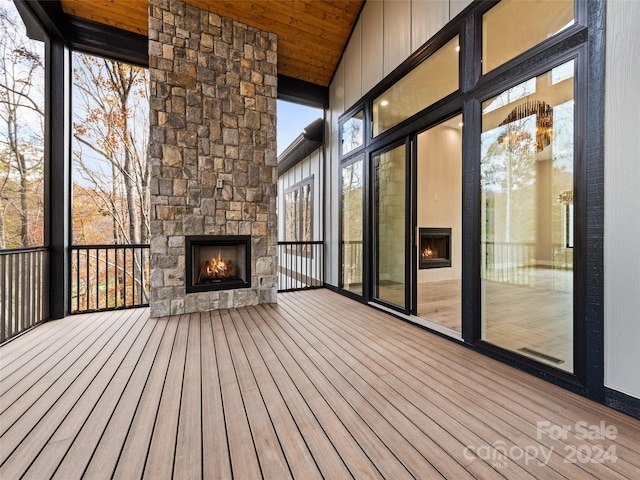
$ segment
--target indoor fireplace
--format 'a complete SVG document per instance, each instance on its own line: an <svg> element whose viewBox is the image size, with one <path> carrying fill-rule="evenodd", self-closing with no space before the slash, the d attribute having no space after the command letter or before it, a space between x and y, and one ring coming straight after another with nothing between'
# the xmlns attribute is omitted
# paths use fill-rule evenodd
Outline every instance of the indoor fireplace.
<svg viewBox="0 0 640 480"><path fill-rule="evenodd" d="M247 288L251 287L251 236L187 236L185 240L186 256L185 260L186 266L186 292L190 293L229 289Z"/></svg>
<svg viewBox="0 0 640 480"><path fill-rule="evenodd" d="M451 228L419 228L419 268L422 269L447 267L451 267Z"/></svg>

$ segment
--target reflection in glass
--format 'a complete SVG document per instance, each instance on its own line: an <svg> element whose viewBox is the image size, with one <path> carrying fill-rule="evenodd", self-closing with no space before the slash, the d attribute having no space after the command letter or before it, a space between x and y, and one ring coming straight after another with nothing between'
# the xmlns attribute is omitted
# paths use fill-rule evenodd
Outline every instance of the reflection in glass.
<svg viewBox="0 0 640 480"><path fill-rule="evenodd" d="M362 295L363 239L363 161L359 160L342 168L342 237L341 241L342 247L342 284L344 289Z"/></svg>
<svg viewBox="0 0 640 480"><path fill-rule="evenodd" d="M574 82L572 61L535 78L534 90L527 98L522 98L519 86L483 103L481 147L481 172L482 338L493 344L567 371L573 371L573 207L568 208L573 202Z"/></svg>
<svg viewBox="0 0 640 480"><path fill-rule="evenodd" d="M406 255L405 250L406 226L405 222L406 206L406 173L405 146L401 145L392 150L373 156L373 191L374 195L373 208L374 229L373 242L374 259L373 263L374 275L374 297L403 308L405 307L406 277Z"/></svg>
<svg viewBox="0 0 640 480"><path fill-rule="evenodd" d="M410 72L375 100L373 104L373 137L377 136L439 100L459 89L459 68L458 64L459 50L459 40L456 36Z"/></svg>
<svg viewBox="0 0 640 480"><path fill-rule="evenodd" d="M416 289L416 315L420 317L457 331L461 332L461 282L463 265L462 254L462 115L458 115L417 135L416 188L416 219L418 227Z"/></svg>
<svg viewBox="0 0 640 480"><path fill-rule="evenodd" d="M483 35L482 74L490 71L554 35L568 28L574 24L574 0L535 1L503 0L483 15L482 33Z"/></svg>
<svg viewBox="0 0 640 480"><path fill-rule="evenodd" d="M312 241L312 184L310 180L302 184L293 188L285 194L285 241Z"/></svg>
<svg viewBox="0 0 640 480"><path fill-rule="evenodd" d="M298 241L298 228L300 215L299 210L299 203L298 198L300 190L296 189L285 194L285 241Z"/></svg>
<svg viewBox="0 0 640 480"><path fill-rule="evenodd" d="M364 142L363 121L363 111L361 110L352 117L343 123L342 128L342 156L361 146Z"/></svg>

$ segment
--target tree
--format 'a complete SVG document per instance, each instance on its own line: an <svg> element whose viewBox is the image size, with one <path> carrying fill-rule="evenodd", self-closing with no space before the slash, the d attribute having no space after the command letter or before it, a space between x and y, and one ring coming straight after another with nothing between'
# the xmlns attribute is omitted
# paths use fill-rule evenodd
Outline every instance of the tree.
<svg viewBox="0 0 640 480"><path fill-rule="evenodd" d="M148 159L148 79L146 69L117 61L76 53L74 57L74 80L73 165L74 169L73 240L75 244L144 244L149 242L150 165ZM135 249L125 264L118 261L116 255L111 261L95 252L93 259L88 249L86 261L104 265L101 276L85 279L87 285L96 284L105 289L118 305L132 292L124 287L128 281L135 282L137 302L146 300L146 284L148 280L147 263L141 249ZM102 224L107 228L96 228L96 224ZM111 282L119 278L116 288ZM105 219L109 220L110 227L106 226ZM92 219L85 217L95 215Z"/></svg>
<svg viewBox="0 0 640 480"><path fill-rule="evenodd" d="M487 200L501 198L504 209L504 222L501 229L504 236L503 241L508 243L513 241L513 230L512 211L516 206L517 202L512 198L520 192L527 192L532 188L536 180L535 171L536 150L535 131L535 116L505 124L483 134L483 142L490 142L482 161L482 181L488 196ZM527 232L533 235L532 227L521 229L521 233ZM523 206L522 201L530 195L526 194L520 200L520 206ZM530 216L524 216L525 221ZM519 241L526 240L520 237Z"/></svg>
<svg viewBox="0 0 640 480"><path fill-rule="evenodd" d="M0 5L0 105L0 231L0 248L29 246L44 243L42 223L43 200L44 108L44 78L43 45L28 38L16 10L11 5Z"/></svg>
<svg viewBox="0 0 640 480"><path fill-rule="evenodd" d="M98 202L101 210L110 213L112 224L110 238L104 238L103 243L149 243L149 191L150 169L147 153L148 135L147 73L145 69L113 60L76 53L74 73L74 172L77 184L91 187L99 195L92 197ZM74 231L74 239L83 233Z"/></svg>

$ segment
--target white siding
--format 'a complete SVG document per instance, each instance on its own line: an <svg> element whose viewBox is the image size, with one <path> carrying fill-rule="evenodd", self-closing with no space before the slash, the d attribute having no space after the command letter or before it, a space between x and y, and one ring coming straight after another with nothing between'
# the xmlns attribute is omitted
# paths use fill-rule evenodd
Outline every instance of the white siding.
<svg viewBox="0 0 640 480"><path fill-rule="evenodd" d="M449 4L448 0L412 0L412 36L411 51L414 52L443 27L449 21Z"/></svg>
<svg viewBox="0 0 640 480"><path fill-rule="evenodd" d="M355 26L349 44L344 53L344 66L345 106L347 109L361 98L362 86L362 61L361 40L362 22L358 21Z"/></svg>
<svg viewBox="0 0 640 480"><path fill-rule="evenodd" d="M366 2L361 14L362 30L362 88L361 97L383 79L383 2L380 0L370 0Z"/></svg>
<svg viewBox="0 0 640 480"><path fill-rule="evenodd" d="M605 357L605 385L611 388L640 399L640 375L638 371L640 360L640 249L638 245L640 234L640 139L637 132L640 121L640 94L637 88L640 78L640 39L637 26L640 22L640 1L608 1L607 6L606 47L605 146L605 200L604 271Z"/></svg>
<svg viewBox="0 0 640 480"><path fill-rule="evenodd" d="M449 20L453 19L456 16L461 12L469 5L471 4L473 0L451 0L449 10Z"/></svg>
<svg viewBox="0 0 640 480"><path fill-rule="evenodd" d="M397 66L409 56L411 44L411 4L410 0L385 0L383 4L383 71L385 76L392 72Z"/></svg>
<svg viewBox="0 0 640 480"><path fill-rule="evenodd" d="M345 111L345 90L344 86L345 68L343 59L337 69L329 91L330 103L325 131L328 150L324 159L326 180L325 184L324 221L325 259L325 281L332 285L337 285L337 275L338 249L333 245L337 245L338 229L338 217L337 213L338 205L338 180L337 176L339 144L338 119Z"/></svg>
<svg viewBox="0 0 640 480"><path fill-rule="evenodd" d="M364 6L357 24L330 86L330 106L327 113L325 171L327 180L324 202L326 259L325 281L334 286L338 285L339 163L338 117L381 81L384 77L401 63L445 25L447 21L465 8L472 0L367 0Z"/></svg>

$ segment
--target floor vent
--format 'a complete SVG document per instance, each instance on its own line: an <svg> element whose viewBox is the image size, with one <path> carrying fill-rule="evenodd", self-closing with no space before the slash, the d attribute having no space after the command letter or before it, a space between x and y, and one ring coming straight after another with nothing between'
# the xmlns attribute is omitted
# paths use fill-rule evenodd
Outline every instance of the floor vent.
<svg viewBox="0 0 640 480"><path fill-rule="evenodd" d="M556 364L560 364L564 363L564 360L559 359L543 353L524 347L523 348L519 348L518 351L534 356L538 357L545 360Z"/></svg>

